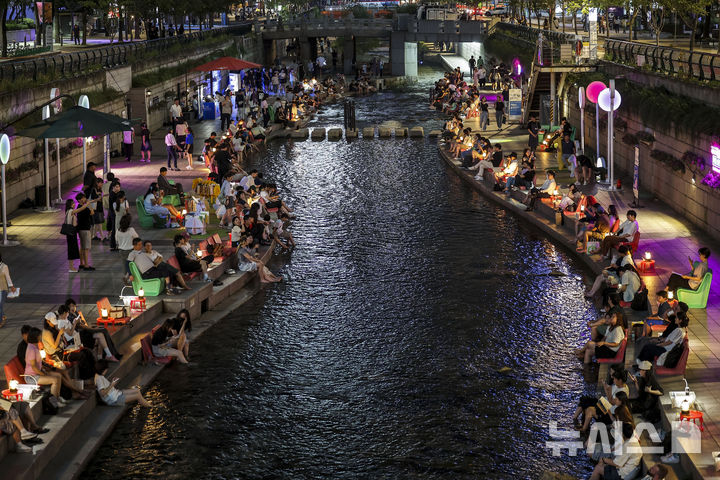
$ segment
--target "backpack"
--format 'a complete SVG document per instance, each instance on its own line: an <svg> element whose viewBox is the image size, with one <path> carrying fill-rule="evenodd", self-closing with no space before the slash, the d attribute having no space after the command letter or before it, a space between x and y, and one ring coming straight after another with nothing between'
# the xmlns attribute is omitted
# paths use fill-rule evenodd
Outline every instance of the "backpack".
<svg viewBox="0 0 720 480"><path fill-rule="evenodd" d="M666 368L675 368L677 365L684 351L684 342L680 342L679 344L675 345L671 351L667 355L663 366Z"/></svg>
<svg viewBox="0 0 720 480"><path fill-rule="evenodd" d="M640 291L636 293L631 303L631 309L638 311L649 311L648 290L644 285L640 290Z"/></svg>
<svg viewBox="0 0 720 480"><path fill-rule="evenodd" d="M48 415L54 415L58 413L59 409L59 404L56 397L55 397L48 392L45 392L42 397L41 401L43 414Z"/></svg>

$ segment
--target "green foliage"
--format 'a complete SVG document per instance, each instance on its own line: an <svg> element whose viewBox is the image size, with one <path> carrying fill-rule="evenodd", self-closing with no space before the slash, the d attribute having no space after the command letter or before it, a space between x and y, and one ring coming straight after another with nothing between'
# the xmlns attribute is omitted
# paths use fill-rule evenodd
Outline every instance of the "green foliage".
<svg viewBox="0 0 720 480"><path fill-rule="evenodd" d="M636 132L635 137L640 141L647 143L652 143L656 141L655 136L652 134L648 132L644 131L640 131Z"/></svg>
<svg viewBox="0 0 720 480"><path fill-rule="evenodd" d="M398 7L396 10L397 13L402 14L406 13L415 15L416 13L417 15L418 5L416 4L406 4Z"/></svg>
<svg viewBox="0 0 720 480"><path fill-rule="evenodd" d="M350 8L346 9L342 12L342 17L346 18L351 16L356 19L367 19L372 18L371 12L364 7L360 5L355 5Z"/></svg>
<svg viewBox="0 0 720 480"><path fill-rule="evenodd" d="M6 26L7 31L19 30L28 29L35 29L35 23L34 19L28 18L24 18L14 21L7 21Z"/></svg>
<svg viewBox="0 0 720 480"><path fill-rule="evenodd" d="M504 34L495 33L488 37L484 43L485 52L487 57L496 57L501 61L507 63L511 62L516 57L518 58L527 70L532 63L534 53L532 47L529 46L525 47L521 42L511 42L506 39Z"/></svg>
<svg viewBox="0 0 720 480"><path fill-rule="evenodd" d="M234 43L233 45L223 50L218 50L201 58L184 62L172 67L161 68L154 71L138 75L133 77L133 87L144 87L146 88L182 75L193 69L193 68L216 58L224 56L233 56L238 51Z"/></svg>
<svg viewBox="0 0 720 480"><path fill-rule="evenodd" d="M20 179L23 173L33 171L38 171L38 161L34 159L22 163L15 167L6 169L6 181L10 184L14 183Z"/></svg>

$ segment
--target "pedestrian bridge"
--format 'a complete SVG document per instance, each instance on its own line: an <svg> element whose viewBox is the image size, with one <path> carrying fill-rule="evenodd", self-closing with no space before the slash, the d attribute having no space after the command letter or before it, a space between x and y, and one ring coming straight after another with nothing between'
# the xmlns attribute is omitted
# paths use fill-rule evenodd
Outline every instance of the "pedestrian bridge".
<svg viewBox="0 0 720 480"><path fill-rule="evenodd" d="M311 59L312 44L319 38L331 37L348 39L363 38L379 38L389 40L390 44L392 75L417 76L417 42L444 43L481 42L486 38L489 20L464 21L456 20L419 20L412 14L398 14L392 19L335 19L327 17L315 19L300 19L289 22L271 21L255 23L253 27L255 33L263 39L266 62L271 63L276 55L275 40L297 39L300 49L300 57L304 60ZM345 56L344 70L346 74L351 72L351 64L354 53L354 41L345 42L344 50Z"/></svg>

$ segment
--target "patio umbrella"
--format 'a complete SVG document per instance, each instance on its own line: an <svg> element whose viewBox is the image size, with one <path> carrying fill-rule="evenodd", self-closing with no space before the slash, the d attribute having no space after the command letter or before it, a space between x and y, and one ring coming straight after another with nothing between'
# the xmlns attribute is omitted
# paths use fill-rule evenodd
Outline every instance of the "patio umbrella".
<svg viewBox="0 0 720 480"><path fill-rule="evenodd" d="M86 138L96 136L105 136L111 133L130 130L132 124L130 120L114 115L101 112L76 105L68 109L47 118L16 133L17 136L21 136L38 139L59 138L72 138L79 137ZM109 143L106 137L106 146L104 158L104 171L109 173L110 169L108 154L109 150ZM50 210L49 192L46 193L47 209ZM45 172L47 183L49 176L47 162Z"/></svg>
<svg viewBox="0 0 720 480"><path fill-rule="evenodd" d="M78 106L74 106L18 132L17 135L27 137L40 139L49 138L64 138L102 136L110 133L126 131L131 129L131 121L118 116L97 111Z"/></svg>

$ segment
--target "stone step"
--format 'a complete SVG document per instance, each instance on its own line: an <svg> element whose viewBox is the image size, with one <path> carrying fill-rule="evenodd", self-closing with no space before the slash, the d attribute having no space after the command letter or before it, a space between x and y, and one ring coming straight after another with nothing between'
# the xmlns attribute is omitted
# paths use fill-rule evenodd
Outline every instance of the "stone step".
<svg viewBox="0 0 720 480"><path fill-rule="evenodd" d="M442 135L442 131L440 130L431 130L428 135L431 138L436 138L441 136Z"/></svg>
<svg viewBox="0 0 720 480"><path fill-rule="evenodd" d="M301 128L296 130L292 130L290 136L293 139L307 139L309 135L309 130L306 128Z"/></svg>
<svg viewBox="0 0 720 480"><path fill-rule="evenodd" d="M314 141L319 141L324 140L326 136L326 132L325 128L314 128L312 131L311 135L311 139Z"/></svg>
<svg viewBox="0 0 720 480"><path fill-rule="evenodd" d="M424 132L423 128L419 126L415 126L415 127L410 128L409 133L410 137L413 138L420 138L424 137Z"/></svg>
<svg viewBox="0 0 720 480"><path fill-rule="evenodd" d="M363 138L367 139L371 139L375 137L375 127L364 127L362 130L362 134Z"/></svg>
<svg viewBox="0 0 720 480"><path fill-rule="evenodd" d="M397 127L399 128L395 128L395 136L396 138L407 137L408 135L408 128L404 127Z"/></svg>
<svg viewBox="0 0 720 480"><path fill-rule="evenodd" d="M346 137L346 139L351 139L358 138L359 134L358 130L356 129L346 129L345 135Z"/></svg>
<svg viewBox="0 0 720 480"><path fill-rule="evenodd" d="M328 140L332 141L336 141L342 139L343 132L342 128L332 128L327 131Z"/></svg>
<svg viewBox="0 0 720 480"><path fill-rule="evenodd" d="M378 136L381 138L390 138L392 135L392 130L390 127L386 127L380 126L382 127L378 127Z"/></svg>

